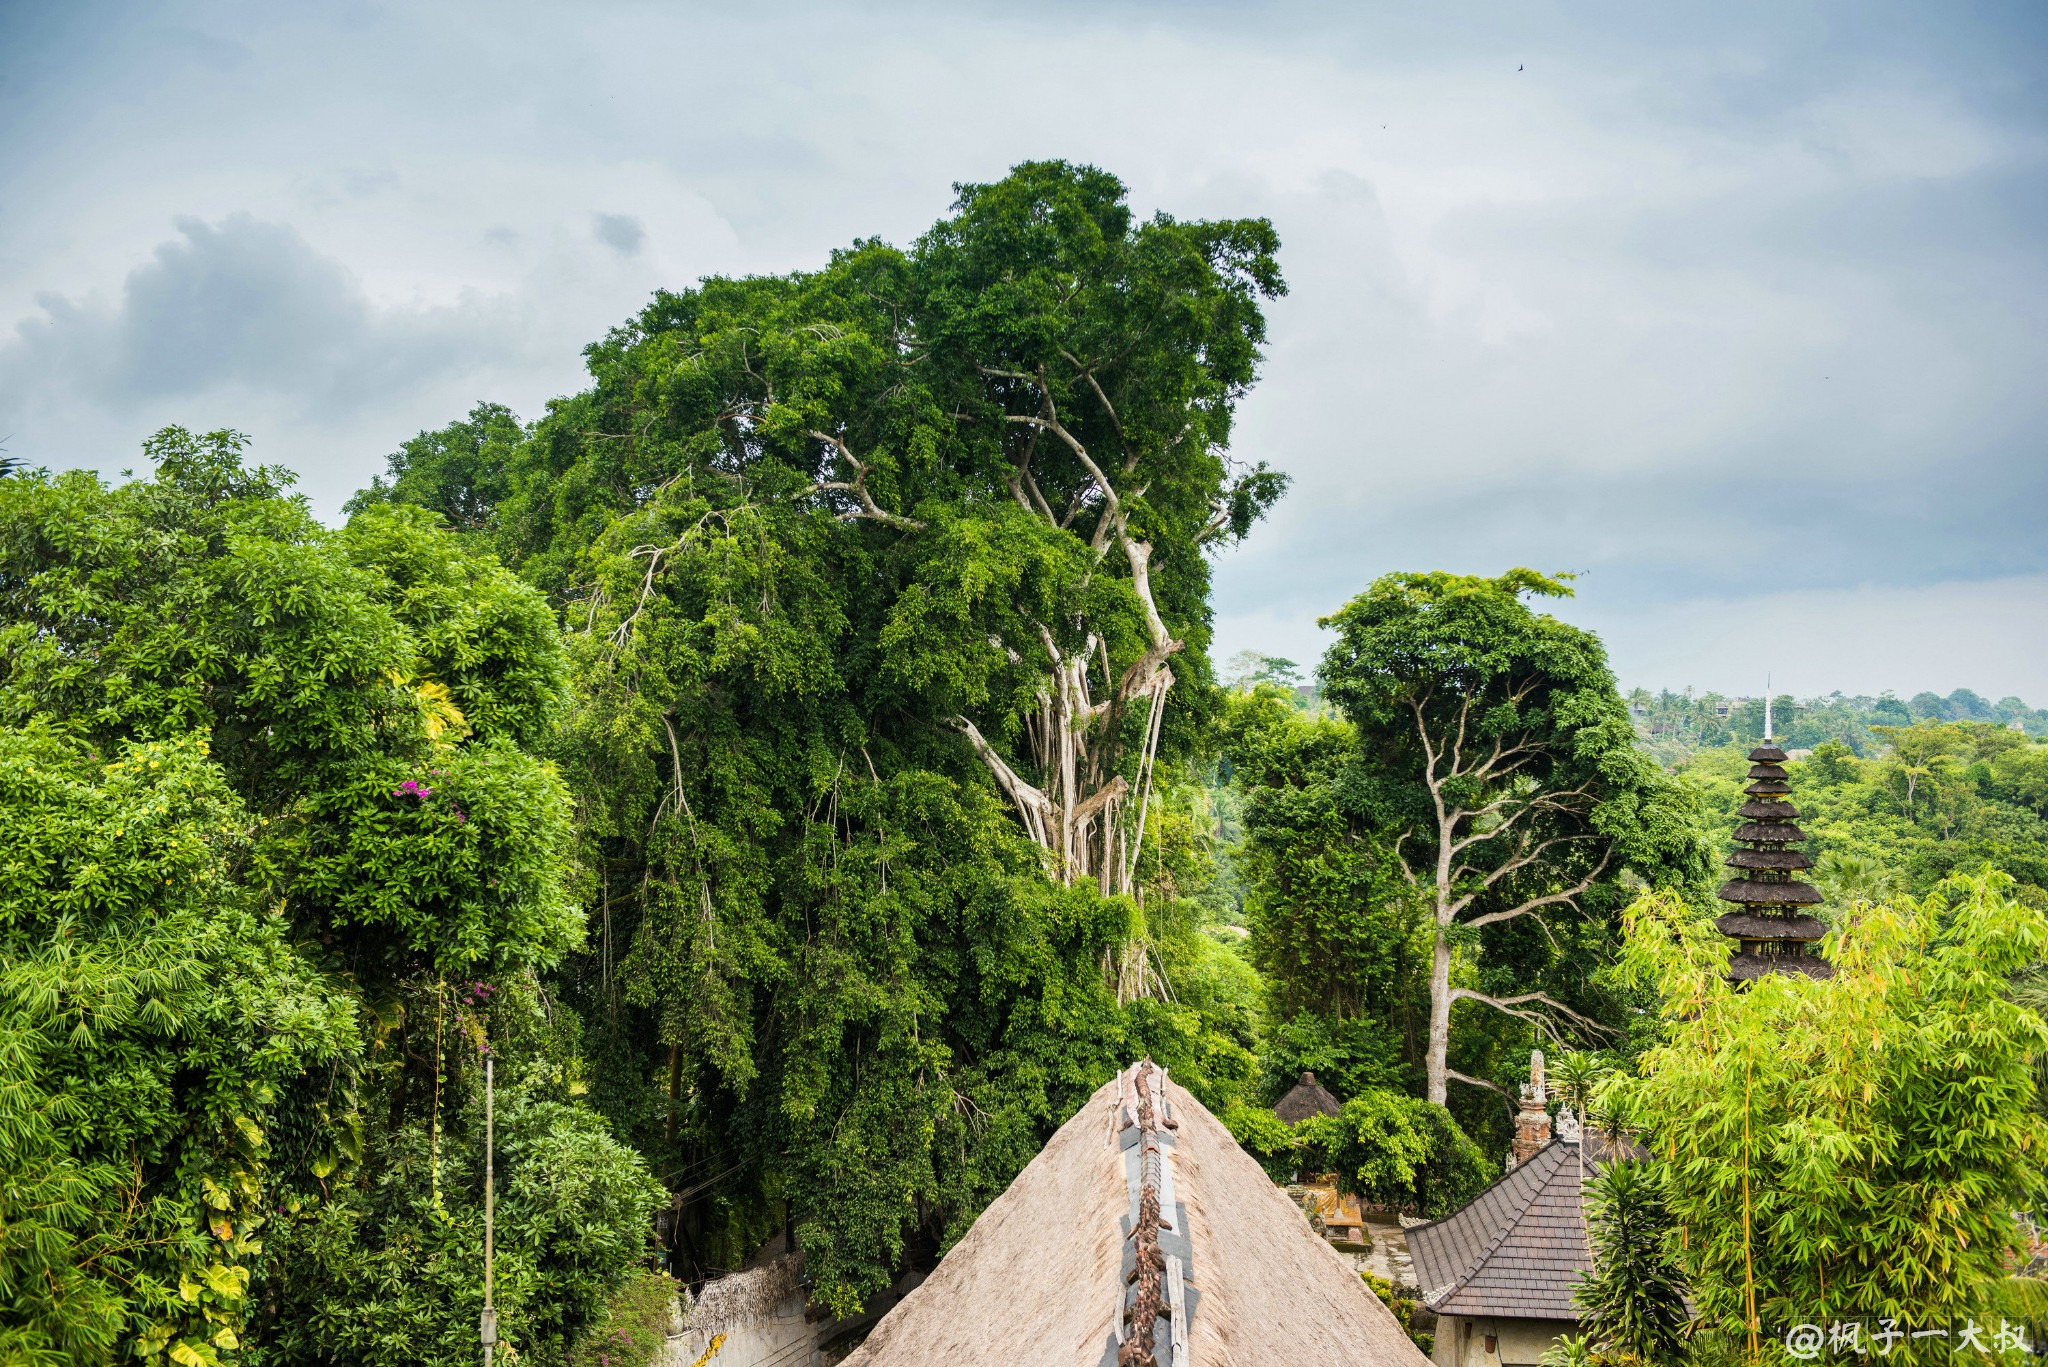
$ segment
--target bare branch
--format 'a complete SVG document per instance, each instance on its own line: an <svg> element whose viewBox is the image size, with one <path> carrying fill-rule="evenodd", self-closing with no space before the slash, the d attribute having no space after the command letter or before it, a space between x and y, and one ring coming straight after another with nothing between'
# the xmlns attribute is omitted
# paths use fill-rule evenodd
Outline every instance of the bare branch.
<svg viewBox="0 0 2048 1367"><path fill-rule="evenodd" d="M972 721L962 716L953 716L947 723L966 737L975 751L1016 805L1028 833L1041 848L1050 848L1050 828L1057 823L1057 808L1047 795L1015 773L982 735Z"/></svg>
<svg viewBox="0 0 2048 1367"><path fill-rule="evenodd" d="M1110 802L1121 797L1130 791L1129 784L1121 775L1117 775L1106 784L1076 806L1072 815L1076 823L1091 819Z"/></svg>
<svg viewBox="0 0 2048 1367"><path fill-rule="evenodd" d="M1506 1089L1493 1082L1463 1074L1454 1070L1446 1069L1446 1078L1492 1091L1507 1099L1512 1109L1514 1101Z"/></svg>
<svg viewBox="0 0 2048 1367"><path fill-rule="evenodd" d="M1562 1042L1556 1022L1542 1013L1523 1009L1532 1004L1548 1007L1588 1034L1611 1035L1616 1032L1580 1013L1542 992L1532 992L1497 998L1468 988L1452 988L1451 995L1452 1004L1461 999L1475 1000L1511 1016L1530 1022Z"/></svg>
<svg viewBox="0 0 2048 1367"><path fill-rule="evenodd" d="M1404 831L1396 838L1393 848L1393 852L1400 864L1405 878L1412 885L1417 885L1417 879L1401 848L1402 844L1411 832Z"/></svg>
<svg viewBox="0 0 2048 1367"><path fill-rule="evenodd" d="M1463 923L1471 927L1477 927L1522 916L1547 905L1562 904L1576 905L1576 897L1586 891L1605 869L1612 858L1612 847L1603 854L1598 865L1583 879L1569 889L1537 898L1510 909L1485 914Z"/></svg>
<svg viewBox="0 0 2048 1367"><path fill-rule="evenodd" d="M1092 367L1086 366L1071 353L1062 349L1061 355L1072 364L1086 381L1101 403L1120 438L1124 432L1123 425L1113 405L1097 380Z"/></svg>
<svg viewBox="0 0 2048 1367"><path fill-rule="evenodd" d="M858 502L860 511L841 512L838 516L840 520L866 519L879 521L903 530L923 530L924 524L920 521L887 511L878 506L864 483L872 467L854 456L843 440L836 436L813 430L806 435L831 444L856 472L854 480L821 482L805 492L805 496L812 493L834 491L852 494Z"/></svg>
<svg viewBox="0 0 2048 1367"><path fill-rule="evenodd" d="M1007 422L1030 425L1052 433L1068 446L1082 463L1099 488L1103 491L1104 500L1111 512L1120 518L1122 514L1121 504L1114 489L1083 443L1056 419L1033 415L1012 415L1004 415Z"/></svg>

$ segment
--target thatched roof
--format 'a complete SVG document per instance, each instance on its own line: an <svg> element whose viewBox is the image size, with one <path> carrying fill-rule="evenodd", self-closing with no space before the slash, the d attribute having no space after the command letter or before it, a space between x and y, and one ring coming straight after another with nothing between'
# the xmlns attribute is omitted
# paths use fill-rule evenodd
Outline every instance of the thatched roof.
<svg viewBox="0 0 2048 1367"><path fill-rule="evenodd" d="M1835 968L1827 959L1817 954L1759 954L1741 951L1731 956L1728 977L1735 982L1752 981L1773 974L1799 974L1818 979L1827 979L1835 976Z"/></svg>
<svg viewBox="0 0 2048 1367"><path fill-rule="evenodd" d="M1204 1367L1258 1367L1278 1363L1424 1367L1427 1361L1341 1255L1313 1232L1297 1207L1194 1098L1168 1080L1160 1089L1174 1128L1159 1131L1134 1149L1122 1099L1136 1092L1132 1072L1101 1087L980 1217L927 1280L884 1318L844 1367L1103 1367L1117 1360L1114 1330L1129 1303L1125 1280L1135 1216L1131 1183L1155 1161L1163 1173L1159 1245L1184 1273L1187 1360ZM1163 1318L1155 1352L1161 1367L1171 1360Z"/></svg>
<svg viewBox="0 0 2048 1367"><path fill-rule="evenodd" d="M1336 1116L1341 1111L1341 1101L1318 1083L1312 1071L1304 1071L1295 1086L1276 1102L1273 1109L1276 1116L1290 1125L1316 1115Z"/></svg>
<svg viewBox="0 0 2048 1367"><path fill-rule="evenodd" d="M1828 927L1816 917L1800 915L1784 916L1731 911L1716 918L1715 926L1723 936L1740 940L1790 940L1810 943L1824 938ZM1817 902L1819 898L1816 892L1812 900Z"/></svg>
<svg viewBox="0 0 2048 1367"><path fill-rule="evenodd" d="M1824 900L1820 892L1808 884L1797 882L1764 882L1743 878L1729 880L1719 888L1716 895L1720 900L1755 907L1759 906L1784 907L1817 905Z"/></svg>
<svg viewBox="0 0 2048 1367"><path fill-rule="evenodd" d="M1748 759L1754 764L1783 765L1788 758L1787 753L1773 742L1766 742L1749 752Z"/></svg>
<svg viewBox="0 0 2048 1367"><path fill-rule="evenodd" d="M1738 827L1734 834L1734 839L1739 842L1770 843L1791 843L1804 841L1805 835L1795 824L1775 822L1749 822Z"/></svg>
<svg viewBox="0 0 2048 1367"><path fill-rule="evenodd" d="M1786 849L1736 849L1725 861L1729 867L1740 869L1759 869L1792 871L1813 868L1815 860L1801 851Z"/></svg>

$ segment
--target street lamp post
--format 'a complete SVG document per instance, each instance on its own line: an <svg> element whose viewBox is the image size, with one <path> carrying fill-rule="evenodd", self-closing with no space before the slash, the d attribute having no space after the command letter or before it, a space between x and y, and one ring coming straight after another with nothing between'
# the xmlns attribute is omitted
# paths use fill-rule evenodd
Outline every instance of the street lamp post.
<svg viewBox="0 0 2048 1367"><path fill-rule="evenodd" d="M497 1336L497 1328L493 1297L494 1224L494 1060L487 1054L485 1059L486 1081L486 1134L484 1207L485 1225L484 1270L484 1306L480 1320L480 1337L482 1342L484 1367L492 1367Z"/></svg>

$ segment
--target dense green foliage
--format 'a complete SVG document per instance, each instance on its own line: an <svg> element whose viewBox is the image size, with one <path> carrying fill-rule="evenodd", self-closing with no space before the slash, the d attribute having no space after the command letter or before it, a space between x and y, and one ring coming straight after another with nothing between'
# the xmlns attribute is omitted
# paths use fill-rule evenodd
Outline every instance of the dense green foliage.
<svg viewBox="0 0 2048 1367"><path fill-rule="evenodd" d="M1244 856L1254 954L1273 982L1276 1006L1304 1047L1300 1061L1348 1084L1418 1079L1426 1096L1444 1104L1450 1080L1505 1081L1523 1066L1532 1030L1612 1028L1622 1008L1593 981L1630 883L1694 887L1707 871L1690 797L1640 752L1598 638L1529 607L1525 596L1566 594L1560 582L1519 569L1498 578L1427 574L1386 575L1326 622L1339 633L1320 670L1325 696L1345 720L1305 716L1275 688L1238 695L1226 723L1226 753L1246 794ZM1470 999L1509 1018L1453 1033L1453 1006ZM1311 1064L1306 1051L1321 1047L1338 1056Z"/></svg>
<svg viewBox="0 0 2048 1367"><path fill-rule="evenodd" d="M1880 900L1893 889L1922 896L1953 872L1995 867L2038 889L2048 889L2048 748L2004 727L1978 722L1921 722L1908 727L1880 727L1875 734L1881 748L1861 760L1840 743L1826 743L1789 766L1809 852L1819 860L1816 878L1837 913L1862 900ZM1731 829L1747 762L1739 748L1699 752L1677 771L1701 793L1705 810L1723 833Z"/></svg>
<svg viewBox="0 0 2048 1367"><path fill-rule="evenodd" d="M1335 1172L1340 1190L1356 1193L1366 1203L1432 1219L1452 1214L1484 1189L1498 1173L1498 1163L1488 1161L1442 1106L1390 1090L1369 1090L1345 1102L1337 1116L1312 1116L1295 1127L1307 1170Z"/></svg>
<svg viewBox="0 0 2048 1367"><path fill-rule="evenodd" d="M1205 876L1180 781L1210 711L1206 547L1240 537L1282 487L1278 475L1227 461L1233 407L1255 376L1264 300L1281 291L1267 223L1135 220L1114 177L1050 162L960 192L955 212L908 249L856 242L817 271L667 292L588 352L593 382L516 439L496 409L410 443L359 506L409 500L487 533L507 563L555 597L568 632L577 698L555 748L578 795L596 934L561 982L586 1022L593 1098L687 1193L668 1231L674 1267L690 1276L737 1264L768 1231L793 1224L821 1301L842 1312L956 1235L1090 1088L1147 1049L1219 1105L1248 1087L1253 1069L1245 974L1186 909Z"/></svg>
<svg viewBox="0 0 2048 1367"><path fill-rule="evenodd" d="M645 1270L631 1278L613 1294L599 1318L593 1322L569 1355L569 1367L649 1367L663 1352L678 1294L677 1282L664 1274Z"/></svg>
<svg viewBox="0 0 2048 1367"><path fill-rule="evenodd" d="M29 1363L110 1361L122 1340L153 1363L181 1348L203 1361L238 1346L274 1191L310 1182L306 1113L326 1104L357 1047L351 1001L331 991L287 942L285 923L233 877L250 853L251 821L196 737L122 744L111 760L44 726L0 731L0 1360Z"/></svg>
<svg viewBox="0 0 2048 1367"><path fill-rule="evenodd" d="M1568 590L1545 575L1388 574L1342 608L1315 688L1291 661L1247 651L1212 677L1208 555L1245 535L1286 481L1228 454L1281 282L1270 224L1136 219L1117 180L1092 168L1037 162L959 192L951 214L906 248L860 240L814 270L668 291L587 351L591 383L529 425L493 403L409 442L330 530L230 433L160 432L145 480L0 472L0 1362L467 1363L481 1306L485 1060L495 1072L496 1302L508 1360L644 1363L657 1351L673 1285L736 1268L778 1233L802 1249L812 1299L838 1315L940 1254L1111 1070L1149 1053L1214 1109L1276 1179L1314 1169L1375 1204L1440 1218L1487 1185L1530 1046L1565 1035L1615 1048L1559 1058L1560 1089L1636 1126L1657 1145L1658 1175L1624 1164L1594 1182L1600 1272L1584 1293L1606 1353L1674 1357L1674 1255L1714 1324L1984 1309L2039 1175L2048 1033L2039 1016L2048 826L2048 716L1975 696L1785 701L1777 710L1837 931L1838 980L1727 988L1701 914L1761 701L1619 694L1598 639L1530 605ZM1346 1097L1339 1113L1289 1128L1263 1107L1308 1068Z"/></svg>
<svg viewBox="0 0 2048 1367"><path fill-rule="evenodd" d="M1916 1325L1982 1320L2021 1239L2015 1216L2040 1195L2048 1124L2036 1109L2031 1061L2048 1048L2048 1023L2009 997L2009 979L2048 951L2048 918L2012 897L2012 879L1991 873L1945 880L1929 897L1868 904L1824 945L1839 972L1829 981L1775 974L1739 991L1724 981L1728 942L1671 897L1650 897L1630 910L1627 966L1661 993L1665 1040L1640 1060L1640 1074L1611 1083L1610 1099L1645 1136L1661 1165L1681 1263L1704 1321L1751 1344L1800 1323L1890 1319Z"/></svg>
<svg viewBox="0 0 2048 1367"><path fill-rule="evenodd" d="M156 477L110 489L86 472L0 481L0 719L8 768L0 830L8 843L4 1046L10 1203L49 1191L48 1238L7 1247L6 1282L50 1291L9 1297L0 1315L17 1354L209 1362L251 1340L253 1359L293 1360L315 1324L324 1361L467 1360L475 1312L447 1287L474 1285L478 1262L464 1209L478 1204L476 1051L485 1040L523 1062L508 1080L501 1263L508 1271L507 1338L543 1352L568 1338L639 1255L656 1190L593 1113L568 1099L573 1032L536 977L580 943L568 796L553 767L533 753L562 705L567 669L551 615L538 595L416 508L373 508L340 533L319 527L276 470L244 468L238 436L166 430L149 444ZM69 1262L72 1279L37 1277L52 1262Z"/></svg>
<svg viewBox="0 0 2048 1367"><path fill-rule="evenodd" d="M1258 1160L1275 1182L1286 1182L1303 1173L1334 1174L1339 1188L1379 1207L1434 1219L1449 1215L1480 1192L1498 1173L1498 1163L1488 1160L1444 1108L1394 1090L1368 1088L1343 1103L1339 1114L1312 1116L1290 1127L1269 1109L1239 1104L1220 1116L1238 1143Z"/></svg>

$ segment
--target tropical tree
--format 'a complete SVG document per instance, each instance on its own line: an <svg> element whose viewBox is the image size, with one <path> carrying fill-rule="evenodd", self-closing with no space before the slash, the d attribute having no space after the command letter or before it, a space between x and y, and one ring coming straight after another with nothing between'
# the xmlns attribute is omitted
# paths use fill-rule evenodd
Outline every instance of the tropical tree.
<svg viewBox="0 0 2048 1367"><path fill-rule="evenodd" d="M1386 575L1324 623L1339 633L1321 665L1326 694L1349 719L1373 770L1374 800L1401 878L1424 902L1433 932L1425 1095L1441 1105L1450 1079L1475 1080L1448 1067L1453 1005L1467 999L1549 1030L1595 1026L1586 1015L1545 990L1490 992L1453 979L1454 957L1475 932L1557 908L1613 905L1626 872L1661 883L1699 884L1707 868L1688 797L1636 748L1629 719L1596 636L1529 609L1525 596L1567 596L1561 580L1518 568L1496 578L1435 573Z"/></svg>
<svg viewBox="0 0 2048 1367"><path fill-rule="evenodd" d="M1677 1228L1680 1260L1704 1322L1756 1347L1801 1323L1894 1321L1909 1326L1958 1326L1990 1312L2023 1239L2014 1212L2031 1209L2041 1194L2048 1124L2036 1107L2033 1062L2048 1046L2048 1022L2009 995L2011 978L2048 950L2048 917L2013 896L2013 879L1988 872L1948 879L1928 897L1866 907L1823 945L1837 969L1831 980L1775 974L1739 990L1725 979L1728 942L1673 896L1651 895L1630 909L1625 965L1660 993L1665 1039L1639 1059L1639 1077L1617 1081L1610 1098L1644 1134L1664 1173L1664 1198ZM1900 1344L1907 1357L1947 1360L1953 1347Z"/></svg>
<svg viewBox="0 0 2048 1367"><path fill-rule="evenodd" d="M1498 1172L1442 1106L1389 1090L1371 1089L1345 1103L1336 1116L1312 1116L1296 1125L1297 1141L1310 1168L1335 1171L1340 1189L1360 1195L1365 1201L1435 1219L1451 1214L1482 1192Z"/></svg>
<svg viewBox="0 0 2048 1367"><path fill-rule="evenodd" d="M654 1203L640 1158L580 1139L602 1120L566 1094L574 1043L564 1027L522 1023L554 1014L539 975L581 943L567 790L537 749L565 701L565 655L546 601L418 507L372 507L339 532L320 527L277 469L247 467L239 435L166 429L147 444L156 475L111 488L89 472L33 473L0 483L0 732L17 764L7 806L7 855L6 1052L25 1088L9 1104L56 1124L31 1133L32 1169L73 1194L49 1209L113 1249L64 1254L107 1287L72 1340L192 1365L252 1344L291 1360L280 1300L316 1319L348 1299L341 1264L415 1286L458 1234L446 1217L478 1196L473 1134L482 1043L532 1065L507 1079L508 1102L539 1086L560 1109L527 1108L527 1147L500 1167L511 1189L547 1184L591 1255L505 1316L508 1342L542 1349L569 1336L638 1257ZM347 1303L363 1354L334 1337L318 1345L324 1361L437 1360L434 1342L466 1355L475 1323L454 1296L424 1294L405 1307ZM543 1220L500 1232L509 1264L557 1242ZM560 1165L616 1176L578 1191ZM140 1229L149 1247L124 1266L121 1241ZM399 1211L428 1211L424 1227L402 1230ZM130 1177L94 1186L107 1163ZM301 1257L317 1225L322 1257Z"/></svg>
<svg viewBox="0 0 2048 1367"><path fill-rule="evenodd" d="M1574 1303L1582 1312L1582 1322L1607 1356L1660 1365L1678 1362L1685 1356L1690 1315L1675 1259L1675 1227L1662 1195L1660 1169L1645 1161L1624 1161L1608 1164L1586 1182L1585 1193L1593 1266L1573 1290Z"/></svg>
<svg viewBox="0 0 2048 1367"><path fill-rule="evenodd" d="M556 751L579 799L593 942L562 983L588 1028L593 1098L677 1180L668 1251L679 1273L733 1265L775 1232L794 1234L822 1302L846 1311L957 1233L1118 1058L1144 1048L1222 1106L1253 1071L1237 1009L1212 1011L1190 979L1228 980L1186 947L1190 828L1169 799L1216 704L1207 661L1209 553L1243 535L1281 489L1280 476L1229 459L1233 407L1256 375L1265 301L1281 291L1270 224L1137 218L1116 178L1089 168L1034 162L993 184L960 186L954 211L906 250L863 240L811 271L668 291L589 351L591 387L555 403L510 455L489 523L502 555L561 608L580 694ZM395 462L392 495L443 508L492 482L419 453L477 448L455 428Z"/></svg>

